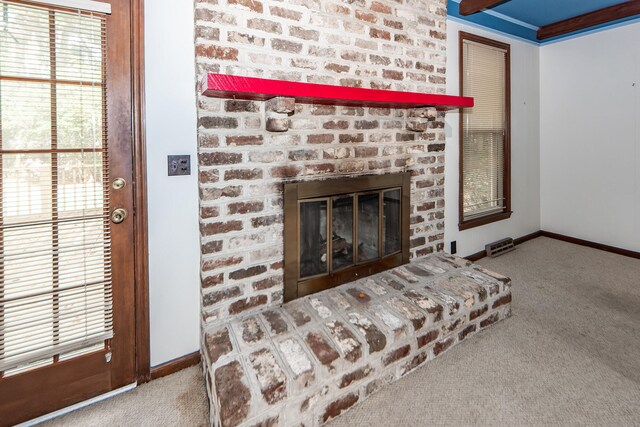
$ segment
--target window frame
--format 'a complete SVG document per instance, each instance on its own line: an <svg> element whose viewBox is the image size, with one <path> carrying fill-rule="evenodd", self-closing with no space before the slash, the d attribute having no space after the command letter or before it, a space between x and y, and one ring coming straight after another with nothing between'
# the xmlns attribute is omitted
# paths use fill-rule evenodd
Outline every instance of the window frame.
<svg viewBox="0 0 640 427"><path fill-rule="evenodd" d="M460 109L459 120L459 209L459 230L465 230L510 218L512 213L511 206L511 91L510 60L510 45L505 43L466 32L459 31L459 95L464 95L464 53L463 49L465 40L505 50L505 106L503 176L504 207L501 212L496 212L466 220L464 220L464 191L463 178L464 165L463 140L464 130L463 109Z"/></svg>

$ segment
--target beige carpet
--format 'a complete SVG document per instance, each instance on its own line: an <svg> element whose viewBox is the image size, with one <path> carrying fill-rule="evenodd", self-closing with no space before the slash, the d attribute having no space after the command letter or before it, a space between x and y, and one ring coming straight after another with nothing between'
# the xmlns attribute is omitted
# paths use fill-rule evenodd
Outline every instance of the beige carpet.
<svg viewBox="0 0 640 427"><path fill-rule="evenodd" d="M514 425L640 425L640 261L546 238L539 238L519 246L515 251L495 259L484 258L479 263L513 278L513 317L490 328L380 392L333 422L331 426ZM169 425L196 426L206 424L207 417L204 391L198 368L191 368L177 374L145 385L127 394L59 418L48 424L54 426L136 426Z"/></svg>

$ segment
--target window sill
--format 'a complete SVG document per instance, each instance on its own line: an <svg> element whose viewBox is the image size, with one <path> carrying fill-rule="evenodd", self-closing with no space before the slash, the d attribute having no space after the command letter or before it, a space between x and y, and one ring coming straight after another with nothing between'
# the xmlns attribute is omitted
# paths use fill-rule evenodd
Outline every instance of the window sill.
<svg viewBox="0 0 640 427"><path fill-rule="evenodd" d="M510 218L512 211L505 211L507 212L502 212L488 215L459 223L459 229L460 231L469 229Z"/></svg>

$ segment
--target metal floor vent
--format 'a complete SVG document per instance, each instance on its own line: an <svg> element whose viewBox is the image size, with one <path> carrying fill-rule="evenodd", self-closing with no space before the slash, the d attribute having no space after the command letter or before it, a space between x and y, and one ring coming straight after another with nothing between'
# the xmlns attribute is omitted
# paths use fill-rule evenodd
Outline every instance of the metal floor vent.
<svg viewBox="0 0 640 427"><path fill-rule="evenodd" d="M508 238L502 239L492 243L486 245L485 247L486 251L486 255L490 257L496 257L510 251L514 250L515 246L512 238Z"/></svg>

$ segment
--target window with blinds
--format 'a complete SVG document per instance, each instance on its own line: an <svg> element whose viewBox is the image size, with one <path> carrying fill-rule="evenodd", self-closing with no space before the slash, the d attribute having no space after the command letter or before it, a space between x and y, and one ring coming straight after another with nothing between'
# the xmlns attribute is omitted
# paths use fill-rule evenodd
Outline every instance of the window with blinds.
<svg viewBox="0 0 640 427"><path fill-rule="evenodd" d="M7 376L33 366L59 362L89 349L103 347L112 334L110 235L106 141L105 14L0 0L0 376Z"/></svg>
<svg viewBox="0 0 640 427"><path fill-rule="evenodd" d="M509 45L461 32L460 38L461 60L461 95L474 97L474 107L464 109L461 118L460 156L461 160L461 224L483 219L482 223L487 223L486 218L504 214L510 211L509 194L509 112Z"/></svg>

